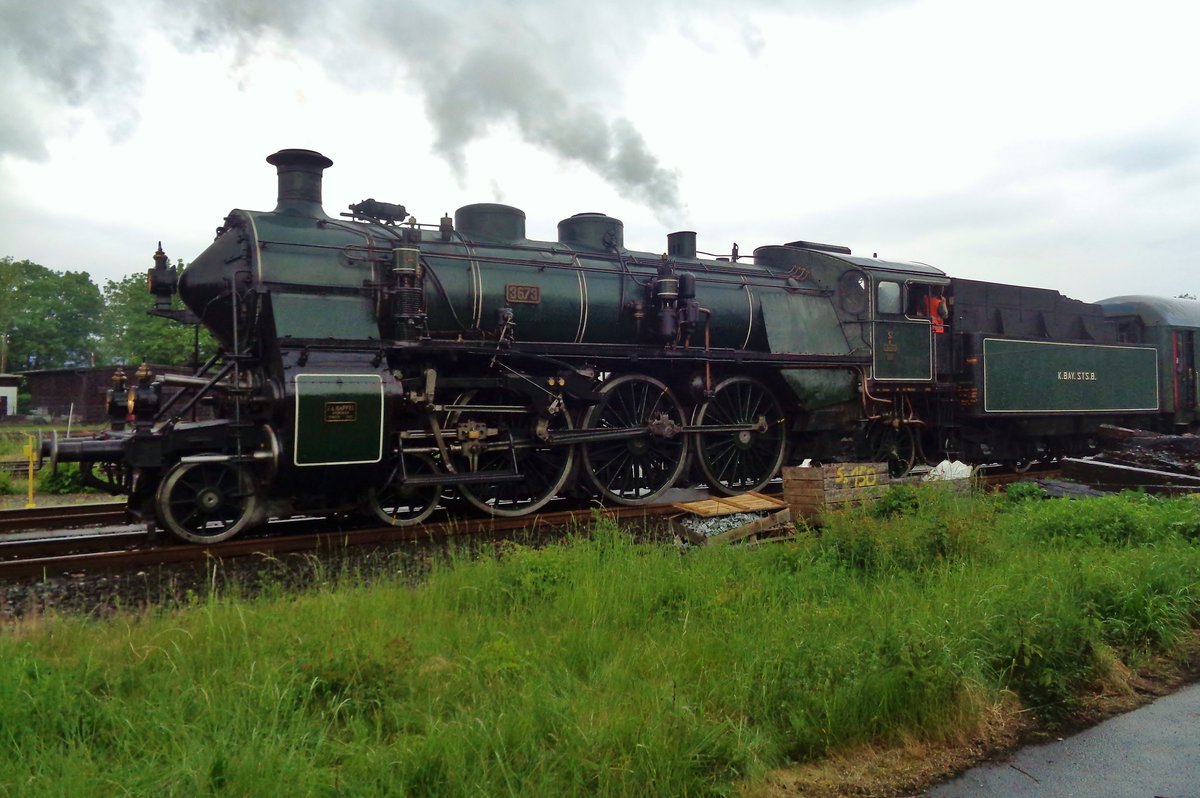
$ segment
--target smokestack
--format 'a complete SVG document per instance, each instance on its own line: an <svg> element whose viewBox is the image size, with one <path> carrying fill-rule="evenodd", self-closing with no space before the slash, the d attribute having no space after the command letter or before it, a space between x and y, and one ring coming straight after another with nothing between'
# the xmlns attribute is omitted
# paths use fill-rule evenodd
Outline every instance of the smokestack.
<svg viewBox="0 0 1200 798"><path fill-rule="evenodd" d="M267 162L277 167L278 181L278 193L276 213L306 216L322 219L328 218L322 207L322 174L324 169L332 166L333 162L319 153L304 149L283 149L267 157Z"/></svg>
<svg viewBox="0 0 1200 798"><path fill-rule="evenodd" d="M681 258L695 259L697 255L697 234L693 231L679 231L668 234L668 255Z"/></svg>

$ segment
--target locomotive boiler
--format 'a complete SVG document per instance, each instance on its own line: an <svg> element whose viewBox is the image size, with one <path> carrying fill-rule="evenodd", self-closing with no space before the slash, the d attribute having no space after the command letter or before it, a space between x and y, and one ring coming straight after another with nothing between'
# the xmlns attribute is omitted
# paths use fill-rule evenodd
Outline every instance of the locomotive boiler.
<svg viewBox="0 0 1200 798"><path fill-rule="evenodd" d="M621 221L599 213L579 213L560 221L556 241L529 239L521 210L501 204L469 204L434 225L419 225L402 205L367 198L335 219L322 208L321 179L331 160L309 150L281 150L267 159L278 171L278 202L272 212L234 210L225 218L212 245L178 274L159 251L149 285L163 316L175 293L221 345L218 353L191 377L117 374L110 398L111 430L94 438L47 442L43 452L56 460L79 461L89 482L129 496L130 512L192 542L218 542L273 517L305 511L361 512L393 525L416 524L451 500L499 517L535 513L557 497L574 494L625 504L652 503L675 485L698 484L723 495L760 489L788 458L886 457L901 472L919 458L951 455L1021 462L1087 450L1099 422L1128 421L1171 427L1195 423L1195 371L1165 361L1164 344L1200 315L1177 314L1150 342L1139 299L1105 307L1073 301L1051 291L953 279L929 265L856 257L846 248L802 241L758 247L750 256L701 257L694 232L670 233L663 253L627 250ZM1193 385L1183 401L1164 398L1163 371ZM934 298L944 301L945 319L927 315ZM197 406L208 407L213 418L194 418Z"/></svg>

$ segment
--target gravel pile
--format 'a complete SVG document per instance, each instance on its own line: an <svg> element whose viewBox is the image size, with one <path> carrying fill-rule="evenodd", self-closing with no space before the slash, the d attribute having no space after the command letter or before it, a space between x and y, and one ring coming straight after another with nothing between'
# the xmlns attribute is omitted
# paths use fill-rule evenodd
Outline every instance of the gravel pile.
<svg viewBox="0 0 1200 798"><path fill-rule="evenodd" d="M739 527L765 516L761 513L736 513L728 516L710 517L690 516L679 521L683 526L706 537L711 537Z"/></svg>

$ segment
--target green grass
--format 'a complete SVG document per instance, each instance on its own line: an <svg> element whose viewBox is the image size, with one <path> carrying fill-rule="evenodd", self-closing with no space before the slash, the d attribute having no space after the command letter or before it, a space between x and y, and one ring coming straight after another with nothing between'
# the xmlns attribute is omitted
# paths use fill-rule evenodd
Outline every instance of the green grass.
<svg viewBox="0 0 1200 798"><path fill-rule="evenodd" d="M772 767L857 743L946 738L975 727L982 711L1012 692L1044 718L1064 718L1117 658L1178 657L1200 622L1200 505L1132 496L1065 502L980 499L923 489L895 493L873 510L837 516L823 532L786 544L682 550L634 543L606 522L568 546L504 548L498 556L439 563L421 584L340 578L302 595L210 597L182 610L127 615L103 621L51 616L0 633L0 794L332 795L692 795L728 794Z"/></svg>

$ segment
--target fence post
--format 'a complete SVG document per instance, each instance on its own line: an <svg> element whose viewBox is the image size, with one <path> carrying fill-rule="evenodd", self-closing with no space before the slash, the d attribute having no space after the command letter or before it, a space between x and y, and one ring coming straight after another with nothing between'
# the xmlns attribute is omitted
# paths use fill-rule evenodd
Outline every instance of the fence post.
<svg viewBox="0 0 1200 798"><path fill-rule="evenodd" d="M36 461L35 444L35 436L28 435L28 443L24 446L23 451L27 458L28 462L28 492L26 508L35 508L36 506L34 499L35 483L35 465Z"/></svg>

